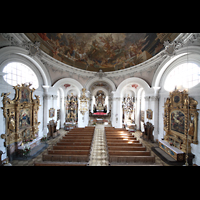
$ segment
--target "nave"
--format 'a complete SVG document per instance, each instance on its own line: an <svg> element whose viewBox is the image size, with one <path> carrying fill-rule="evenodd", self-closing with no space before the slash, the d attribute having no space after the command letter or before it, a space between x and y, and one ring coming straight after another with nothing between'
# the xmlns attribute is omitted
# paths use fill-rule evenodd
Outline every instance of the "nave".
<svg viewBox="0 0 200 200"><path fill-rule="evenodd" d="M70 135L75 131L65 131L62 129L59 130L59 136L53 139L47 140L48 148L42 152L36 157L30 160L14 160L11 162L12 166L169 166L165 162L160 159L152 150L151 152L151 147L156 147L159 145L156 143L152 143L144 140L140 137L142 132L136 131L133 135L133 140L136 141L137 149L134 145L130 143L128 147L124 145L123 139L119 142L116 143L114 142L112 147L108 145L109 144L109 139L108 132L104 131L106 129L113 129L112 127L108 128L101 124L97 124L94 130L93 138L89 147L85 141L85 146L79 141L80 146L78 147L79 151L87 152L89 156L85 156L89 159L84 160L84 156L81 155L82 159L77 162L73 162L73 160L69 160L69 162L63 161L59 161L54 158L54 161L47 161L49 160L44 161L45 156L52 153L57 148L57 151L66 151L66 149L73 151L77 151L75 147L69 147L70 143L65 145L59 145L60 143L64 143L66 139L66 136L71 137ZM141 148L140 150L145 150L146 153L150 152L150 155L155 158L153 163L132 162L128 163L123 160L118 154L119 160L116 162L112 162L110 154L113 148L128 150L127 153L130 152L131 147L136 150L138 150L138 147ZM111 140L119 140L113 138ZM85 132L82 130L82 135ZM65 150L58 150L60 148ZM71 141L71 138L67 139ZM83 140L87 140L85 137ZM115 145L121 145L119 146L113 146ZM126 158L127 156L122 155ZM110 137L115 137L114 135ZM117 150L114 151L117 152ZM56 158L55 154L54 155Z"/></svg>

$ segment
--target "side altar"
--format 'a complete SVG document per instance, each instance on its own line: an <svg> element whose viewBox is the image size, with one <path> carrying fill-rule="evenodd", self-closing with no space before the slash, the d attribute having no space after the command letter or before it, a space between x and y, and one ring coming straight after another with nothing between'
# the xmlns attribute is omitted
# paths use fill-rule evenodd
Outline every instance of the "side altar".
<svg viewBox="0 0 200 200"><path fill-rule="evenodd" d="M35 95L36 99L33 99L33 93L36 89L30 89L31 84L27 85L25 84L19 85L13 87L15 90L15 96L13 100L12 100L7 96L11 93L2 93L0 97L3 97L3 107L1 107L3 110L3 114L5 118L5 134L2 134L0 138L5 139L4 145L7 149L7 154L10 161L16 156L20 149L22 149L24 144L30 142L30 148L32 148L39 144L40 140L38 136L39 126L40 122L38 122L38 114L40 103L39 96Z"/></svg>
<svg viewBox="0 0 200 200"><path fill-rule="evenodd" d="M192 157L191 148L191 143L198 144L197 135L197 131L198 111L197 106L198 102L191 97L189 97L186 90L182 91L176 90L170 93L170 98L167 99L164 105L164 129L165 133L164 140L159 140L159 147L176 160L181 161L185 160L185 156Z"/></svg>

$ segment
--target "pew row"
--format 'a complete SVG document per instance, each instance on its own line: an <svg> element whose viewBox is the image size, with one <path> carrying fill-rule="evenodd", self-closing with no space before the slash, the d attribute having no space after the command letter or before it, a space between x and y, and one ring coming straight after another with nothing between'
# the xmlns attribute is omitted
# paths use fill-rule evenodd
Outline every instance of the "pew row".
<svg viewBox="0 0 200 200"><path fill-rule="evenodd" d="M86 166L89 161L91 146L92 141L94 132L94 127L88 128L90 127L85 127L87 128L76 128L71 130L61 138L59 142L57 142L57 144L52 146L52 149L50 149L42 155L42 162L37 162L33 164L36 166Z"/></svg>
<svg viewBox="0 0 200 200"><path fill-rule="evenodd" d="M124 129L118 129L111 127L105 127L106 138L107 142L109 158L109 161L111 166L116 165L135 165L139 164L146 165L153 165L155 162L155 157L151 156L151 152L146 150L146 147L143 146L137 138L126 130Z"/></svg>

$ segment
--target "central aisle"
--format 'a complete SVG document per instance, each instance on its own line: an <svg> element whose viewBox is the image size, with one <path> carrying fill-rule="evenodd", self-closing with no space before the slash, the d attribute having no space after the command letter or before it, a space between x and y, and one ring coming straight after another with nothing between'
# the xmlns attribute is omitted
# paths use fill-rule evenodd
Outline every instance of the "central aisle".
<svg viewBox="0 0 200 200"><path fill-rule="evenodd" d="M104 125L98 124L97 124L95 128L95 132L94 133L92 147L90 159L89 164L89 166L107 166L109 165L108 156L106 140L105 133Z"/></svg>

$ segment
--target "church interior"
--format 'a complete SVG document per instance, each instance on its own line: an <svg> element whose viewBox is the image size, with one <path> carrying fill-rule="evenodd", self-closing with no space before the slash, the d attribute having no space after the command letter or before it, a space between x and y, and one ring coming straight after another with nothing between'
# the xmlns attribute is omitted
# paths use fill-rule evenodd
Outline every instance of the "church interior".
<svg viewBox="0 0 200 200"><path fill-rule="evenodd" d="M0 130L0 166L200 166L200 145L198 141L200 137L199 111L200 107L200 33L0 33L0 93L1 97Z"/></svg>

